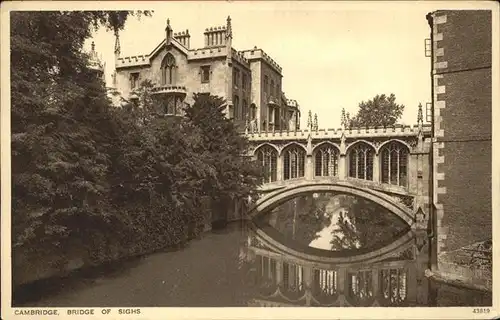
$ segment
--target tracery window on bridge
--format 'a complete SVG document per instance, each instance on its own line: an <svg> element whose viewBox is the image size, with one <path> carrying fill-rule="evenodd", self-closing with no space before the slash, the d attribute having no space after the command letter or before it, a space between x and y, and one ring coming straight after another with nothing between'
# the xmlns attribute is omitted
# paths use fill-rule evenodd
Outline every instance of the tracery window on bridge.
<svg viewBox="0 0 500 320"><path fill-rule="evenodd" d="M264 173L263 183L267 183L277 181L277 164L278 154L277 150L272 147L268 145L264 145L257 149L256 153L258 162L262 165Z"/></svg>
<svg viewBox="0 0 500 320"><path fill-rule="evenodd" d="M337 293L337 272L333 270L318 269L314 269L313 280L313 288L315 296L335 296Z"/></svg>
<svg viewBox="0 0 500 320"><path fill-rule="evenodd" d="M386 305L399 305L406 302L407 296L407 270L400 268L398 269L385 269L380 271L380 281L379 279L382 298L380 301Z"/></svg>
<svg viewBox="0 0 500 320"><path fill-rule="evenodd" d="M331 145L327 144L320 146L317 150L315 154L315 176L338 176L338 160L339 154L338 149Z"/></svg>
<svg viewBox="0 0 500 320"><path fill-rule="evenodd" d="M283 262L282 270L283 272L283 280L282 287L284 292L292 295L296 297L300 296L305 290L304 285L304 270L302 266L285 262Z"/></svg>
<svg viewBox="0 0 500 320"><path fill-rule="evenodd" d="M167 54L163 60L161 66L161 81L162 85L173 84L175 83L175 68L176 66L175 59L171 53L167 53Z"/></svg>
<svg viewBox="0 0 500 320"><path fill-rule="evenodd" d="M257 255L256 257L257 271L257 275L259 283L261 287L270 287L276 285L277 277L277 261L267 256Z"/></svg>
<svg viewBox="0 0 500 320"><path fill-rule="evenodd" d="M305 165L305 150L299 146L293 145L286 148L283 153L284 153L283 161L284 177L283 175L284 180L299 178L304 177Z"/></svg>
<svg viewBox="0 0 500 320"><path fill-rule="evenodd" d="M349 273L348 278L348 282L349 288L348 293L349 299L354 305L359 306L363 306L371 303L373 296L373 291L372 270L365 270L352 273Z"/></svg>
<svg viewBox="0 0 500 320"><path fill-rule="evenodd" d="M393 185L406 186L408 181L407 179L408 173L408 157L409 151L407 147L401 143L396 141L392 141L382 146L380 153L381 155L381 179L382 183L392 184Z"/></svg>
<svg viewBox="0 0 500 320"><path fill-rule="evenodd" d="M350 148L348 157L349 161L349 177L360 179L369 180L373 180L373 161L375 152L373 148L367 144L362 142L360 142Z"/></svg>

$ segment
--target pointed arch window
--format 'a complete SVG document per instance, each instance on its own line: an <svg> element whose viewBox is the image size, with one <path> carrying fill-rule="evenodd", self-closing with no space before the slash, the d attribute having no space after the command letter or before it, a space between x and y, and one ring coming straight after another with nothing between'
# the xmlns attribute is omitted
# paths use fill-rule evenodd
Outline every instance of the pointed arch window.
<svg viewBox="0 0 500 320"><path fill-rule="evenodd" d="M315 176L338 176L338 161L339 153L336 147L326 144L319 147L316 152L315 157Z"/></svg>
<svg viewBox="0 0 500 320"><path fill-rule="evenodd" d="M264 172L264 176L263 181L265 183L273 182L277 180L277 164L278 154L277 150L272 147L268 145L265 145L257 149L256 153L258 162L261 164Z"/></svg>
<svg viewBox="0 0 500 320"><path fill-rule="evenodd" d="M385 269L380 271L380 281L379 279L380 286L381 302L385 305L391 306L395 306L403 304L407 301L407 269Z"/></svg>
<svg viewBox="0 0 500 320"><path fill-rule="evenodd" d="M168 53L165 57L162 62L161 69L161 73L162 77L161 81L162 85L167 85L176 83L175 82L175 73L176 65L174 56L170 53Z"/></svg>
<svg viewBox="0 0 500 320"><path fill-rule="evenodd" d="M381 155L381 179L382 183L393 184L391 185L407 186L408 178L408 157L409 151L407 147L401 143L396 141L392 141L382 146L380 153Z"/></svg>
<svg viewBox="0 0 500 320"><path fill-rule="evenodd" d="M348 278L348 282L349 287L348 294L348 299L353 305L358 306L367 306L373 301L374 295L373 291L372 270L364 270L362 271L358 271L353 273L349 273Z"/></svg>
<svg viewBox="0 0 500 320"><path fill-rule="evenodd" d="M293 144L284 150L284 155L283 159L284 163L284 180L304 177L305 159L305 150L299 146Z"/></svg>
<svg viewBox="0 0 500 320"><path fill-rule="evenodd" d="M349 177L360 179L369 180L373 180L373 161L375 152L373 148L365 143L361 142L349 149Z"/></svg>

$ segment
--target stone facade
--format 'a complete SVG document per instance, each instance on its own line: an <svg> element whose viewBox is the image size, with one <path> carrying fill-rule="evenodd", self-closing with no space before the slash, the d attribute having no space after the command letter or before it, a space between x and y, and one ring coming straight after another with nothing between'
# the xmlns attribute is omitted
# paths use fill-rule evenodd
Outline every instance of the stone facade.
<svg viewBox="0 0 500 320"><path fill-rule="evenodd" d="M491 43L492 39L491 26L491 11L455 10L457 11L437 11L429 14L428 18L431 29L432 57L434 141L433 148L433 199L436 211L437 254L457 249L475 242L486 240L492 236L492 197L491 193L492 149L491 143L492 127Z"/></svg>
<svg viewBox="0 0 500 320"><path fill-rule="evenodd" d="M182 107L193 102L193 93L208 93L224 98L226 102L226 114L240 127L252 131L297 130L300 122L300 110L297 101L286 98L282 90L282 68L261 49L255 48L238 52L232 46L233 33L230 16L228 17L226 25L208 28L204 31L205 44L203 48L190 48L190 30L174 33L168 19L164 39L150 54L130 57L120 57L120 44L118 35L116 36L115 53L115 72L113 76L113 86L119 93L125 102L132 101L136 96L136 91L143 80L150 80L155 86L154 94L165 97L174 96L170 103L175 107L164 106L166 113L182 113Z"/></svg>

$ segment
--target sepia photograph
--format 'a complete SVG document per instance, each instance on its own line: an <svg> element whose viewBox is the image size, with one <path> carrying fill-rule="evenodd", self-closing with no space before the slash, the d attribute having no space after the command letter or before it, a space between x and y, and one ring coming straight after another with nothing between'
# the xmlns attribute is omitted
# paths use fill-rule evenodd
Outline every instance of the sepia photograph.
<svg viewBox="0 0 500 320"><path fill-rule="evenodd" d="M181 318L182 311L170 315L170 307L195 312L187 318L263 318L272 314L288 318L436 318L492 319L500 315L494 295L495 220L498 215L498 170L492 141L498 102L498 21L499 5L495 2L369 1L260 1L74 2L11 2L2 4L2 163L2 318L72 316L106 318ZM264 307L298 307L297 311L260 311Z"/></svg>

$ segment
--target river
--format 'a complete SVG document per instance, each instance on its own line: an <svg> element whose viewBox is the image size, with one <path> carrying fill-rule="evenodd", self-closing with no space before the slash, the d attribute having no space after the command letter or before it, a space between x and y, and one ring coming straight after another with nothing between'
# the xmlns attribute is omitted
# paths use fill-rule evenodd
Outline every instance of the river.
<svg viewBox="0 0 500 320"><path fill-rule="evenodd" d="M220 307L243 306L394 306L402 307L419 306L491 306L491 294L430 281L424 274L429 262L429 246L424 235L413 232L402 220L373 203L347 195L326 194L308 194L289 200L253 221L233 223L223 230L208 232L179 249L162 251L146 256L74 273L63 279L50 279L27 286L15 294L14 306L47 307Z"/></svg>

